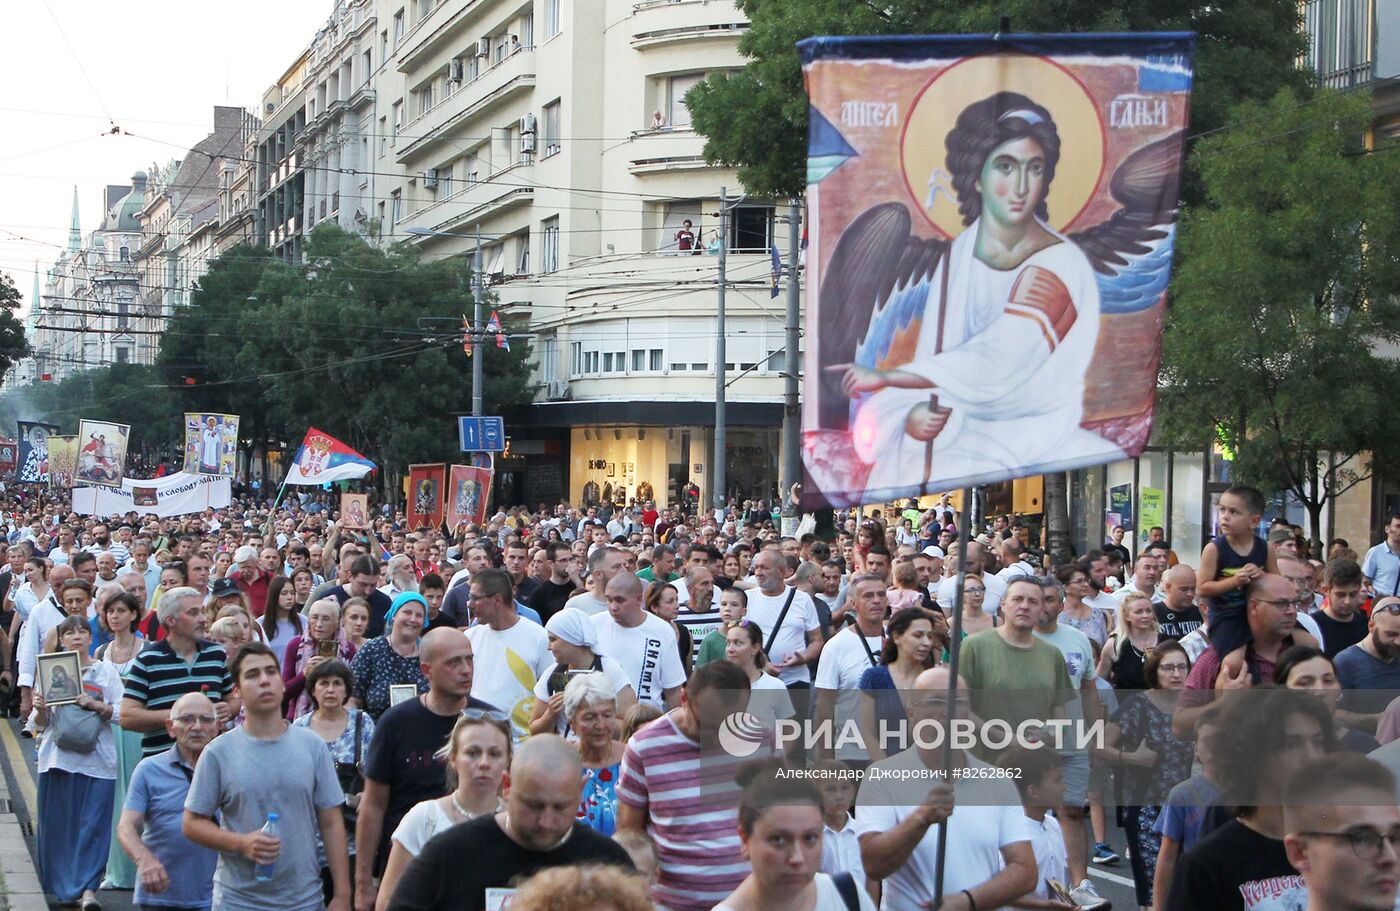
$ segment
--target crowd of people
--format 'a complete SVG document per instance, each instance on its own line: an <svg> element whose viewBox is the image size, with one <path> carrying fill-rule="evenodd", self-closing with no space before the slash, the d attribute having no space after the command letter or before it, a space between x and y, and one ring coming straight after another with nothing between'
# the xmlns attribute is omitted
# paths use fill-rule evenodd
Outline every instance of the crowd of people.
<svg viewBox="0 0 1400 911"><path fill-rule="evenodd" d="M1395 906L1400 835L1400 515L1363 557L1338 540L1323 549L1280 522L1261 535L1264 497L1246 486L1222 494L1218 534L1186 558L1154 528L1134 555L1117 532L1103 547L1057 565L1016 517L997 515L961 539L951 499L838 515L833 536L783 536L766 503L695 515L645 502L623 507L500 509L484 527L419 528L387 506L364 528L341 522L327 497L291 498L276 509L242 496L230 508L175 518L77 516L52 492L11 487L0 504L9 518L3 604L4 706L38 742L38 857L43 888L56 900L99 909L102 889L133 889L137 908L372 911L602 909L801 911L1107 907L1088 870L1127 863L1141 909L1388 909ZM958 717L1016 729L1016 743L928 744L913 733ZM1050 727L1063 721L1099 735L1051 747ZM777 732L800 721L819 736L784 741Z"/></svg>

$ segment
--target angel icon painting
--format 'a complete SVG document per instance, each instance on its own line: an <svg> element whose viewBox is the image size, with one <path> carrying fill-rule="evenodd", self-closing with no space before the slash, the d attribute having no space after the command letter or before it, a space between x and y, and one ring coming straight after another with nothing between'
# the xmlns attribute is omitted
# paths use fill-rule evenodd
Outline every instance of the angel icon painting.
<svg viewBox="0 0 1400 911"><path fill-rule="evenodd" d="M809 172L818 168L817 203L819 276L809 300L809 326L818 326L804 426L804 454L813 498L835 505L881 500L1120 459L1142 448L1150 428L1162 299L1170 260L1182 150L1182 130L1166 116L1186 104L1162 105L1154 128L1106 136L1102 104L1141 86L1141 70L1130 65L1091 66L1079 74L1044 56L985 54L937 66L905 103L885 79L888 112L837 103L840 130L822 114L818 88L830 80L809 78L815 117ZM907 110L900 138L861 144L900 109ZM1104 321L1108 311L1144 314L1113 326L1130 335L1119 340ZM823 220L834 228L835 245L823 243ZM897 182L877 171L884 162L904 179ZM862 91L843 79L838 92Z"/></svg>

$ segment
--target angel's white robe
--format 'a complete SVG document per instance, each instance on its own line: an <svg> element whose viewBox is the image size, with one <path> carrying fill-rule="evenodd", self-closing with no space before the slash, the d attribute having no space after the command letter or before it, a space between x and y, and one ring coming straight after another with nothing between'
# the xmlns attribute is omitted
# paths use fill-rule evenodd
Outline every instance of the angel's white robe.
<svg viewBox="0 0 1400 911"><path fill-rule="evenodd" d="M851 432L858 457L873 466L866 485L867 499L887 499L923 485L926 491L936 491L1098 461L1110 461L1124 456L1119 446L1081 427L1085 378L1098 339L1100 298L1095 275L1084 253L1071 241L1052 231L1062 241L1036 253L1016 268L1002 271L984 264L973 255L978 226L975 222L953 241L949 258L940 262L930 282L914 359L898 368L925 378L933 384L933 389L886 388L858 402ZM933 395L950 413L943 431L933 440L932 471L925 477L927 444L906 434L905 421L913 407L928 403ZM938 313L943 269L949 269L945 314ZM941 354L937 345L941 315L943 338Z"/></svg>

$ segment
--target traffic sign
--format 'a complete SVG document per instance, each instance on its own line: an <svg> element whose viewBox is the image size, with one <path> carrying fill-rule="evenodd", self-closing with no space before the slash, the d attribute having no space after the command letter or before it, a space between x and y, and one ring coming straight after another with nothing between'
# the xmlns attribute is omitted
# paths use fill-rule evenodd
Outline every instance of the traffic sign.
<svg viewBox="0 0 1400 911"><path fill-rule="evenodd" d="M505 450L506 440L503 417L488 417L460 416L459 421L459 435L462 452L478 451L501 452Z"/></svg>

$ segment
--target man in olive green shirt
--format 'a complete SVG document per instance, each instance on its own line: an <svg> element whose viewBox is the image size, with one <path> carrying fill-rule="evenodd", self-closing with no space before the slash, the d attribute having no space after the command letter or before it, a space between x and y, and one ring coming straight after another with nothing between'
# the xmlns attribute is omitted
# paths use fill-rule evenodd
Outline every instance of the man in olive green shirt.
<svg viewBox="0 0 1400 911"><path fill-rule="evenodd" d="M1009 723L1013 733L1022 722L1066 718L1064 707L1075 695L1063 655L1058 648L1036 638L1033 632L1041 616L1043 595L1039 580L1028 575L1010 580L1000 605L1001 625L969 637L961 644L959 674L970 687L972 712L984 721L996 719ZM998 754L980 743L972 750L982 761L995 762Z"/></svg>

